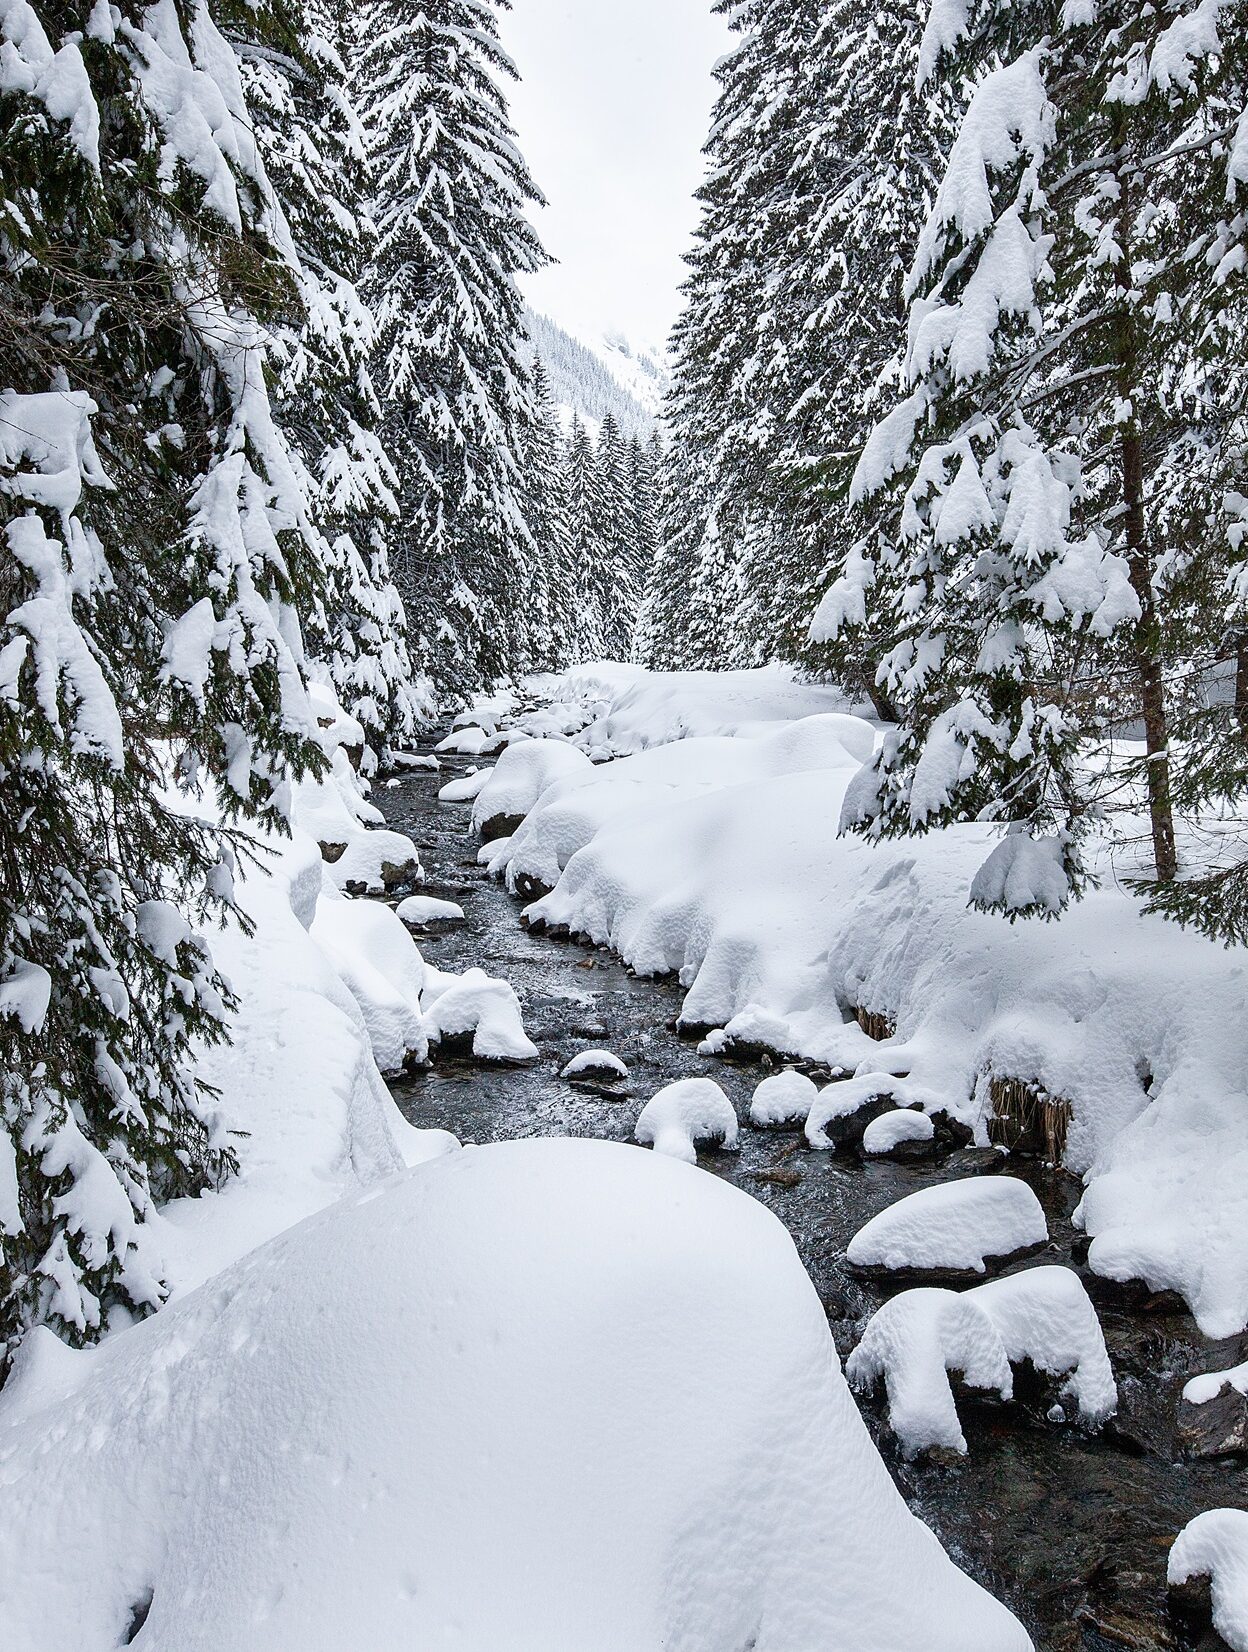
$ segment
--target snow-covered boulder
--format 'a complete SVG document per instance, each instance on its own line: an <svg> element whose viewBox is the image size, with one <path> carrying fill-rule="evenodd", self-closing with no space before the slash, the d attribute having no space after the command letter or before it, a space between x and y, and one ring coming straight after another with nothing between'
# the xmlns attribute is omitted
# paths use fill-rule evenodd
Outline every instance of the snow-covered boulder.
<svg viewBox="0 0 1248 1652"><path fill-rule="evenodd" d="M1062 1381L1061 1398L1074 1408L1081 1425L1094 1428L1105 1422L1117 1409L1117 1390L1098 1315L1077 1273L1066 1267L1050 1265L1030 1268L971 1289L963 1295L988 1316L1000 1337L1012 1367L1027 1361L1039 1372Z"/></svg>
<svg viewBox="0 0 1248 1652"><path fill-rule="evenodd" d="M894 1109L873 1119L863 1132L862 1149L868 1156L884 1156L922 1150L934 1144L935 1130L933 1120L928 1114L916 1109Z"/></svg>
<svg viewBox="0 0 1248 1652"><path fill-rule="evenodd" d="M960 1293L931 1287L909 1290L886 1302L873 1316L845 1368L852 1384L868 1391L882 1378L888 1395L889 1421L907 1457L936 1447L965 1454L966 1448L949 1375L956 1372L967 1387L994 1392L1004 1401L1013 1397L1013 1369L1028 1361L1037 1372L1061 1380L1060 1397L1073 1408L1082 1426L1096 1428L1114 1414L1117 1392L1099 1321L1079 1278L1072 1270L1054 1266L1028 1270Z"/></svg>
<svg viewBox="0 0 1248 1652"><path fill-rule="evenodd" d="M805 1120L818 1097L818 1088L808 1076L794 1069L786 1069L763 1079L754 1091L750 1108L750 1119L755 1126L766 1127L787 1125Z"/></svg>
<svg viewBox="0 0 1248 1652"><path fill-rule="evenodd" d="M1239 1508L1224 1508L1205 1511L1187 1524L1170 1550L1166 1577L1171 1589L1182 1590L1207 1579L1213 1626L1232 1652L1248 1652L1248 1512Z"/></svg>
<svg viewBox="0 0 1248 1652"><path fill-rule="evenodd" d="M512 835L549 786L559 781L578 780L594 774L593 763L580 749L564 741L552 739L528 739L509 747L501 754L486 783L476 798L472 813L472 827L486 841Z"/></svg>
<svg viewBox="0 0 1248 1652"><path fill-rule="evenodd" d="M563 1079L582 1077L605 1077L613 1080L627 1078L629 1070L627 1065L619 1056L608 1050L595 1048L580 1052L565 1065L560 1075Z"/></svg>
<svg viewBox="0 0 1248 1652"><path fill-rule="evenodd" d="M1190 1379L1183 1389L1177 1417L1177 1436L1186 1456L1205 1458L1248 1455L1248 1361L1227 1369L1204 1373Z"/></svg>
<svg viewBox="0 0 1248 1652"><path fill-rule="evenodd" d="M634 1134L639 1143L652 1145L656 1152L696 1164L696 1143L700 1141L714 1142L729 1150L738 1146L738 1121L731 1102L720 1086L708 1078L699 1077L677 1081L664 1087L646 1104L638 1118Z"/></svg>
<svg viewBox="0 0 1248 1652"><path fill-rule="evenodd" d="M412 896L403 900L395 910L398 918L405 924L414 928L423 928L436 923L458 923L464 921L465 915L463 908L458 903L426 896Z"/></svg>
<svg viewBox="0 0 1248 1652"><path fill-rule="evenodd" d="M327 878L310 931L355 999L363 1017L377 1064L384 1075L427 1060L428 1044L420 1003L426 971L421 954L395 911L376 901L345 898Z"/></svg>
<svg viewBox="0 0 1248 1652"><path fill-rule="evenodd" d="M1021 1180L1004 1177L967 1178L922 1189L899 1200L866 1223L850 1241L846 1254L851 1266L865 1272L903 1273L913 1277L958 1279L983 1275L991 1265L998 1266L1038 1248L1048 1240L1047 1221L1035 1193Z"/></svg>
<svg viewBox="0 0 1248 1652"><path fill-rule="evenodd" d="M455 728L436 745L435 751L476 757L497 744L497 736L493 728L486 728L473 723L465 726Z"/></svg>
<svg viewBox="0 0 1248 1652"><path fill-rule="evenodd" d="M536 1060L540 1052L524 1032L521 1006L513 988L504 980L489 977L480 968L471 968L461 976L443 973L426 964L424 993L422 999L424 1031L431 1046L451 1040L466 1043L471 1035L471 1052L478 1060L518 1063Z"/></svg>
<svg viewBox="0 0 1248 1652"><path fill-rule="evenodd" d="M948 1374L956 1371L967 1387L998 1394L1003 1400L1012 1397L1013 1377L1004 1345L988 1317L964 1295L936 1287L908 1290L884 1304L869 1322L862 1338L846 1362L846 1375L852 1386L868 1392L882 1379L887 1393L889 1423L907 1457L938 1447L964 1455L967 1449Z"/></svg>
<svg viewBox="0 0 1248 1652"><path fill-rule="evenodd" d="M471 802L477 797L492 775L493 769L489 767L472 770L467 774L449 782L440 788L438 794L439 802Z"/></svg>
<svg viewBox="0 0 1248 1652"><path fill-rule="evenodd" d="M894 1489L841 1378L823 1311L783 1226L758 1203L711 1177L607 1143L538 1140L483 1147L398 1176L283 1235L189 1298L86 1355L60 1353L51 1376L34 1356L0 1395L0 1572L6 1652L114 1652L146 1610L137 1642L189 1652L363 1647L378 1652L456 1644L472 1652L633 1652L664 1646L684 1652L802 1652L816 1646L866 1652L1027 1652L1030 1640L1008 1611L958 1571Z"/></svg>

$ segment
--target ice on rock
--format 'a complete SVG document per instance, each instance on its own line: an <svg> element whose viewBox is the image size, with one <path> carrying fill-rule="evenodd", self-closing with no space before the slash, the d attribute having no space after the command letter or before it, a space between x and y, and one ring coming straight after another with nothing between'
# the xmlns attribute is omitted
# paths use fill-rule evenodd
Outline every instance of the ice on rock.
<svg viewBox="0 0 1248 1652"><path fill-rule="evenodd" d="M893 1109L868 1123L862 1138L863 1151L872 1156L888 1155L904 1144L929 1142L933 1140L935 1132L931 1117L919 1109Z"/></svg>
<svg viewBox="0 0 1248 1652"><path fill-rule="evenodd" d="M1248 1512L1238 1508L1224 1508L1205 1511L1187 1524L1170 1550L1166 1579L1173 1589L1205 1578L1209 1579L1213 1626L1232 1652L1248 1652Z"/></svg>
<svg viewBox="0 0 1248 1652"><path fill-rule="evenodd" d="M711 1079L698 1077L674 1082L661 1089L644 1107L637 1121L634 1134L639 1143L651 1145L657 1153L696 1163L696 1143L700 1141L716 1142L729 1150L738 1146L738 1121L731 1102L720 1086Z"/></svg>
<svg viewBox="0 0 1248 1652"><path fill-rule="evenodd" d="M483 1061L525 1062L537 1059L539 1051L525 1033L520 1003L513 988L504 980L489 977L479 968L471 968L461 976L447 975L426 964L423 1026L431 1046L449 1038L472 1036L472 1054Z"/></svg>
<svg viewBox="0 0 1248 1652"><path fill-rule="evenodd" d="M1097 1313L1078 1275L1068 1267L1037 1266L974 1288L963 1295L988 1315L1001 1338L1011 1365L1026 1360L1048 1376L1065 1378L1061 1396L1075 1405L1081 1423L1094 1428L1112 1416L1117 1407L1117 1390Z"/></svg>
<svg viewBox="0 0 1248 1652"><path fill-rule="evenodd" d="M845 1364L849 1384L867 1392L883 1379L887 1395L889 1423L907 1457L938 1447L965 1455L967 1448L948 1375L956 1371L968 1387L997 1393L1003 1400L1012 1397L1013 1377L1004 1345L988 1317L965 1295L934 1287L906 1291L884 1304L871 1319L862 1338Z"/></svg>
<svg viewBox="0 0 1248 1652"><path fill-rule="evenodd" d="M965 1179L924 1188L899 1200L866 1223L852 1239L845 1253L852 1266L866 1270L911 1271L957 1275L986 1273L988 1261L1008 1258L1047 1242L1048 1232L1045 1214L1032 1190L1020 1180L1003 1176Z"/></svg>
<svg viewBox="0 0 1248 1652"><path fill-rule="evenodd" d="M750 1108L751 1123L760 1127L785 1125L805 1120L818 1096L818 1088L807 1075L793 1069L786 1069L763 1079L754 1092Z"/></svg>
<svg viewBox="0 0 1248 1652"><path fill-rule="evenodd" d="M573 781L593 775L594 765L582 751L565 741L552 739L528 739L508 747L502 754L475 800L472 815L472 828L488 839L511 835L549 787L559 781Z"/></svg>
<svg viewBox="0 0 1248 1652"><path fill-rule="evenodd" d="M603 1074L618 1078L627 1078L629 1070L625 1062L612 1052L602 1049L591 1049L578 1053L562 1070L560 1076L565 1079L592 1074Z"/></svg>
<svg viewBox="0 0 1248 1652"><path fill-rule="evenodd" d="M438 797L441 802L468 802L474 800L489 780L493 772L492 768L487 767L475 770L446 784L439 789Z"/></svg>
<svg viewBox="0 0 1248 1652"><path fill-rule="evenodd" d="M897 1493L846 1390L822 1308L783 1226L760 1204L714 1178L609 1143L541 1139L481 1147L399 1175L278 1237L191 1296L73 1361L55 1395L11 1383L0 1399L0 1475L6 1490L0 1541L7 1646L50 1652L115 1652L139 1602L151 1602L142 1640L188 1652L263 1646L265 1652L360 1646L382 1652L455 1643L478 1652L554 1649L796 1652L815 1645L864 1652L1027 1652L1029 1639L1010 1613L959 1571ZM74 1541L65 1541L65 1509L74 1509Z"/></svg>
<svg viewBox="0 0 1248 1652"><path fill-rule="evenodd" d="M463 908L455 902L424 896L412 896L402 900L396 909L396 914L403 923L418 928L437 922L461 922L466 917Z"/></svg>

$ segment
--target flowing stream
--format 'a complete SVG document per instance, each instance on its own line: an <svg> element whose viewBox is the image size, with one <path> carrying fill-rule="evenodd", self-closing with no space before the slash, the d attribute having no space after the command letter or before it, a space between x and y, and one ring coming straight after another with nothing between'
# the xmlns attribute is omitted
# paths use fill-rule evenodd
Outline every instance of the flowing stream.
<svg viewBox="0 0 1248 1652"><path fill-rule="evenodd" d="M1084 1271L1081 1275L1098 1304L1121 1395L1118 1419L1098 1436L1046 1421L1051 1395L1006 1406L958 1399L970 1453L953 1463L903 1463L875 1402L863 1402L863 1414L903 1494L964 1568L1012 1606L1044 1652L1113 1652L1122 1648L1205 1649L1223 1645L1170 1617L1164 1585L1167 1548L1184 1523L1206 1507L1248 1503L1248 1477L1241 1463L1182 1460L1173 1434L1181 1384L1195 1371L1224 1368L1248 1357L1248 1337L1210 1345L1173 1301L1129 1301ZM437 788L469 767L467 760L444 758L440 773L416 772L379 796L390 824L419 843L428 878L421 891L460 902L468 922L419 941L430 962L455 971L478 965L514 985L542 1059L527 1067L491 1067L447 1059L392 1086L401 1109L414 1124L448 1128L466 1141L481 1143L530 1135L573 1134L628 1141L641 1104L669 1080L706 1073L726 1088L742 1121L764 1069L702 1057L673 1030L683 994L675 981L637 978L608 953L526 932L519 922L522 907L478 868L467 805L440 804ZM762 1131L743 1124L740 1152L700 1152L699 1164L760 1199L786 1224L825 1306L838 1351L844 1360L886 1288L856 1278L844 1264L843 1249L861 1223L908 1192L959 1173L937 1160L904 1163L809 1151L799 1131ZM1080 1190L1073 1178L1032 1161L1012 1159L1007 1170L1031 1183L1048 1212L1053 1242L1035 1262L1079 1263L1081 1252L1069 1219ZM619 1086L562 1081L557 1075L573 1055L590 1046L608 1047L627 1061L631 1077Z"/></svg>

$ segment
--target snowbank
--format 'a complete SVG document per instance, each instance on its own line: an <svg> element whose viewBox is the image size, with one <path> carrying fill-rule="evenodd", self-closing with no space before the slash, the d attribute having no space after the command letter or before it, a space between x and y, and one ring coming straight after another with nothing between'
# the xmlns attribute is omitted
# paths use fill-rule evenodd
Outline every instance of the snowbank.
<svg viewBox="0 0 1248 1652"><path fill-rule="evenodd" d="M270 1652L365 1645L375 1652L454 1644L479 1652L551 1649L792 1652L824 1645L870 1652L1025 1652L1029 1639L1010 1615L956 1569L893 1488L841 1379L822 1308L782 1225L754 1200L684 1166L606 1143L524 1141L454 1154L351 1199L265 1246L199 1292L85 1357L59 1351L49 1381L33 1339L30 1362L0 1397L0 1473L7 1501L0 1537L0 1608L10 1652L113 1652L145 1609L141 1642L191 1652L261 1647Z"/></svg>
<svg viewBox="0 0 1248 1652"><path fill-rule="evenodd" d="M676 745L660 746L552 783L513 836L508 851L491 864L495 875L504 875L513 893L530 885L552 888L574 855L608 825L622 832L646 821L655 809L738 786L745 782L810 770L839 770L846 778L860 767L863 752L871 752L874 737L868 725L853 717L828 714L781 727L750 741L719 736L691 738Z"/></svg>
<svg viewBox="0 0 1248 1652"><path fill-rule="evenodd" d="M708 1078L697 1077L674 1082L664 1087L646 1104L638 1118L634 1133L637 1142L653 1146L656 1153L667 1155L692 1164L697 1160L696 1143L700 1141L714 1142L729 1150L738 1146L739 1126L732 1104L720 1086Z"/></svg>
<svg viewBox="0 0 1248 1652"><path fill-rule="evenodd" d="M791 722L824 712L844 712L849 708L844 694L826 686L798 681L787 667L771 666L748 670L639 673L612 686L606 706L578 739L587 748L620 756L691 737L762 733L771 725ZM609 685L583 675L581 692L605 689Z"/></svg>
<svg viewBox="0 0 1248 1652"><path fill-rule="evenodd" d="M166 1271L176 1296L198 1284L256 1246L339 1198L455 1143L445 1132L414 1130L400 1115L377 1070L369 1024L334 960L310 933L322 908L348 909L367 926L370 913L384 912L419 964L419 955L393 915L368 903L348 901L327 887L319 848L298 831L292 839L268 840L261 864L249 866L237 886L238 901L255 926L250 939L235 925L209 933L214 957L237 994L239 1007L231 1023L232 1044L202 1051L198 1070L220 1093L218 1105L236 1146L241 1170L218 1191L166 1205L156 1220ZM399 1024L421 1044L424 1039L405 1011ZM344 919L340 935L358 955L358 945ZM383 1002L392 988L371 986Z"/></svg>
<svg viewBox="0 0 1248 1652"><path fill-rule="evenodd" d="M1030 1186L1010 1176L967 1178L923 1188L897 1201L866 1223L850 1241L845 1255L856 1268L951 1273L984 1274L989 1260L1007 1258L1047 1242L1048 1230L1044 1212Z"/></svg>
<svg viewBox="0 0 1248 1652"><path fill-rule="evenodd" d="M1170 1550L1167 1577L1172 1588L1208 1577L1214 1627L1232 1652L1248 1652L1248 1512L1233 1507L1206 1511L1188 1523Z"/></svg>
<svg viewBox="0 0 1248 1652"><path fill-rule="evenodd" d="M424 1063L428 1054L428 1040L423 1025L420 1001L425 975L423 960L395 911L375 901L347 899L326 879L310 932L354 997L363 1017L377 1064L383 1074L396 1074L409 1065Z"/></svg>
<svg viewBox="0 0 1248 1652"><path fill-rule="evenodd" d="M804 1120L817 1100L818 1089L808 1076L793 1069L786 1069L763 1079L754 1091L750 1109L750 1120L757 1127L781 1126Z"/></svg>
<svg viewBox="0 0 1248 1652"><path fill-rule="evenodd" d="M472 813L472 828L488 839L510 835L550 785L560 780L582 778L593 773L593 766L584 752L562 740L548 739L529 739L510 746L502 753L475 801Z"/></svg>
<svg viewBox="0 0 1248 1652"><path fill-rule="evenodd" d="M1229 1336L1248 1324L1248 979L1236 954L1142 911L1103 862L1104 885L1054 923L1007 922L967 908L970 884L995 839L986 825L958 826L918 839L877 843L834 835L852 769L828 766L759 775L747 766L764 739L724 741L741 750L701 765L697 739L608 766L572 793L553 787L496 863L513 888L558 884L528 915L610 946L641 974L675 972L687 987L684 1021L709 1030L708 1051L751 1041L858 1075L892 1074L897 1104L946 1111L985 1140L993 1079L1014 1080L1070 1104L1065 1164L1088 1181L1078 1218L1092 1238L1090 1263L1099 1274L1181 1292L1209 1336ZM689 727L647 713L621 737L650 741ZM662 677L635 681L630 706L666 703ZM856 1024L854 1010L867 1011L896 1031L875 1042ZM650 758L674 764L665 781L628 784Z"/></svg>

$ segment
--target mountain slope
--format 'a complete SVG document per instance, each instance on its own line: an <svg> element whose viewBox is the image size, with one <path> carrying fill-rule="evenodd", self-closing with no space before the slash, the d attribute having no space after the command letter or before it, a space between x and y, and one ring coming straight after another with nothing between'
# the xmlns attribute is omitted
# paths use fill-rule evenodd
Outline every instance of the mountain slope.
<svg viewBox="0 0 1248 1652"><path fill-rule="evenodd" d="M535 351L545 365L557 404L569 419L574 412L595 432L608 412L613 414L625 435L646 437L653 430L667 384L667 368L657 353L632 346L622 335L612 334L596 347L581 341L546 316L530 309L526 313L526 324Z"/></svg>

